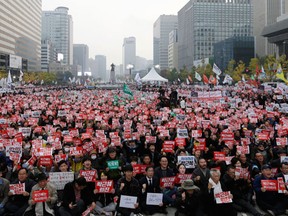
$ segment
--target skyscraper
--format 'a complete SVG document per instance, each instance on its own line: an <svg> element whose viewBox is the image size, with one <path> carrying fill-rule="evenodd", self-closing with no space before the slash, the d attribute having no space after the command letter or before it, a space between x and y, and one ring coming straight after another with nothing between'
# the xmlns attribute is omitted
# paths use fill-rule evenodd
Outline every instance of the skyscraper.
<svg viewBox="0 0 288 216"><path fill-rule="evenodd" d="M73 65L80 65L82 69L82 75L85 71L86 73L89 69L88 65L89 53L89 47L87 45L83 44L74 44L73 47Z"/></svg>
<svg viewBox="0 0 288 216"><path fill-rule="evenodd" d="M68 13L69 8L65 7L59 7L52 11L42 11L42 40L50 40L55 47L58 53L63 54L63 59L62 63L66 65L73 65L73 24L72 17Z"/></svg>
<svg viewBox="0 0 288 216"><path fill-rule="evenodd" d="M177 15L161 15L155 22L153 28L153 64L155 65L159 65L161 70L164 69L168 69L168 55L169 37L169 33L174 30L177 29L178 24L178 20Z"/></svg>
<svg viewBox="0 0 288 216"><path fill-rule="evenodd" d="M22 58L27 59L28 63L28 71L40 71L41 53L41 10L42 4L41 0L29 0L25 1L21 0L14 0L12 1L1 1L0 8L0 33L0 53L10 55L10 54L18 56Z"/></svg>
<svg viewBox="0 0 288 216"><path fill-rule="evenodd" d="M124 75L128 75L129 73L129 69L127 69L128 64L129 65L132 65L134 68L136 64L136 38L134 37L130 37L128 38L124 38L124 40L122 48L123 67L123 69Z"/></svg>
<svg viewBox="0 0 288 216"><path fill-rule="evenodd" d="M169 38L168 55L168 63L169 69L174 69L175 67L178 71L179 68L178 67L178 34L176 29L169 33Z"/></svg>
<svg viewBox="0 0 288 216"><path fill-rule="evenodd" d="M287 0L261 0L263 1L256 0L252 0L253 7L254 11L254 22L253 33L255 37L256 54L260 56L263 56L273 54L277 52L276 45L268 42L268 39L262 36L262 32L265 26L270 25L271 25L277 22L277 18L283 14L285 13L285 8L287 8L288 6Z"/></svg>
<svg viewBox="0 0 288 216"><path fill-rule="evenodd" d="M193 66L193 61L211 57L213 56L213 44L231 37L240 36L252 36L252 21L253 15L252 6L249 0L190 0L178 13L178 48L179 68L183 68L184 65L190 68Z"/></svg>
<svg viewBox="0 0 288 216"><path fill-rule="evenodd" d="M96 74L94 75L93 73L93 76L97 78L101 78L102 80L106 81L110 78L107 77L111 76L107 74L106 65L106 56L102 55L96 55L95 58L95 70Z"/></svg>

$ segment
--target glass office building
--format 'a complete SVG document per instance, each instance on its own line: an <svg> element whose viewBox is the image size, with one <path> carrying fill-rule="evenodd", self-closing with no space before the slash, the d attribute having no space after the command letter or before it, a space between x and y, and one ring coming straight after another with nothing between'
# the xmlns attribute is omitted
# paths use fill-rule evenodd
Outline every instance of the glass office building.
<svg viewBox="0 0 288 216"><path fill-rule="evenodd" d="M0 52L3 56L11 54L22 58L27 60L28 68L29 71L40 71L41 53L41 16L42 0L13 0L8 1L0 0ZM9 63L8 65L6 61L6 69L9 68Z"/></svg>
<svg viewBox="0 0 288 216"><path fill-rule="evenodd" d="M213 57L213 50L214 44L225 39L236 36L252 36L253 11L250 0L190 0L178 13L178 64L181 69L184 65L190 68L193 66L193 61Z"/></svg>

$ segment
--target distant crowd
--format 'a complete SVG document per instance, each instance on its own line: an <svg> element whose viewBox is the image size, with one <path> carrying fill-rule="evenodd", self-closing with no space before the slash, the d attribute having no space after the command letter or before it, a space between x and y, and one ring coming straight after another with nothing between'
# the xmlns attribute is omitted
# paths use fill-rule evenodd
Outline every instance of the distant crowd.
<svg viewBox="0 0 288 216"><path fill-rule="evenodd" d="M167 207L171 206L177 209L175 215L200 216L236 216L238 212L245 212L256 216L287 214L288 204L288 154L287 146L288 120L287 87L283 85L277 88L257 88L241 82L238 86L216 86L212 89L206 86L145 86L139 91L130 86L132 94L126 94L122 89L114 90L78 88L72 87L59 88L45 87L25 88L1 94L0 103L0 215L30 216L55 215L65 216L106 215L140 216L158 213L167 214ZM263 211L256 210L256 203Z"/></svg>

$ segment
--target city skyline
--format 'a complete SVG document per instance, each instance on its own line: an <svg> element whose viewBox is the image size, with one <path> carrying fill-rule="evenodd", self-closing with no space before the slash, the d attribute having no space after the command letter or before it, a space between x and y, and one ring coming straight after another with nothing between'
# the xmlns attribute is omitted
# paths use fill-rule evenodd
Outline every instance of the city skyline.
<svg viewBox="0 0 288 216"><path fill-rule="evenodd" d="M107 56L107 63L122 64L122 49L123 39L132 36L136 38L137 44L136 55L149 59L153 59L153 24L159 16L164 14L169 15L177 15L178 11L190 0L180 0L176 1L172 0L159 0L155 1L149 0L142 4L134 0L127 0L119 1L107 0L106 2L94 0L74 1L64 0L42 0L42 11L54 10L58 7L63 6L69 8L69 13L72 17L73 21L73 30L74 44L87 44L90 50L89 57L93 58L97 55L103 55ZM90 20L88 24L86 20ZM90 28L93 24L94 28ZM84 8L83 3L86 4Z"/></svg>

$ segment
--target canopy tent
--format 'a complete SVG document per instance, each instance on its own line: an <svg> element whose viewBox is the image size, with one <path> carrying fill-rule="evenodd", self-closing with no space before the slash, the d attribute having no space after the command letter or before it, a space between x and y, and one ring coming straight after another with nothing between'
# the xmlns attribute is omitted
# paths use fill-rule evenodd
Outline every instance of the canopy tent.
<svg viewBox="0 0 288 216"><path fill-rule="evenodd" d="M154 68L152 68L147 75L142 78L141 81L144 82L155 81L168 82L168 80L162 77L158 74Z"/></svg>

